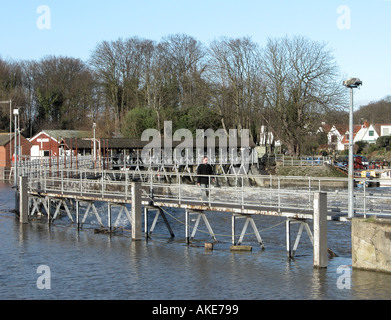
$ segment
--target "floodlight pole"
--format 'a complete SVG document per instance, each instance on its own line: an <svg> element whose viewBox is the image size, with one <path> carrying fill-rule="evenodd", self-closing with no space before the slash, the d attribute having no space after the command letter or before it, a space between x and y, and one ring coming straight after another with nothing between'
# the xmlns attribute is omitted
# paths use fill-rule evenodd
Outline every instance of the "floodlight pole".
<svg viewBox="0 0 391 320"><path fill-rule="evenodd" d="M14 140L14 186L16 189L17 191L18 183L18 144L17 133L19 129L17 126L17 118L19 115L19 109L15 109L13 110L14 118L14 124L15 129Z"/></svg>
<svg viewBox="0 0 391 320"><path fill-rule="evenodd" d="M354 159L353 161L354 155L353 157L354 149L354 144L353 137L354 139L353 130L353 87L350 87L350 99L349 122L349 148L348 171L348 195L349 193L348 200L348 217L353 219L354 215Z"/></svg>
<svg viewBox="0 0 391 320"><path fill-rule="evenodd" d="M354 145L353 122L353 89L358 87L362 85L361 79L356 78L350 78L342 83L343 85L350 89L350 98L349 121L349 149L348 172L348 218L354 218L354 158L353 154L354 150Z"/></svg>

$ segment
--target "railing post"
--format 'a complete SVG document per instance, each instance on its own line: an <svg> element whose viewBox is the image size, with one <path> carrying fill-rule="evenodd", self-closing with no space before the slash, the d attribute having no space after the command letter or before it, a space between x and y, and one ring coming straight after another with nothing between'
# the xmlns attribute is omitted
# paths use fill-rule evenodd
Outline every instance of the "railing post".
<svg viewBox="0 0 391 320"><path fill-rule="evenodd" d="M364 220L366 217L366 179L364 179L363 188L363 208Z"/></svg>
<svg viewBox="0 0 391 320"><path fill-rule="evenodd" d="M178 188L178 201L180 205L181 203L181 195L182 197L181 190L181 180L179 172L177 172L177 176Z"/></svg>
<svg viewBox="0 0 391 320"><path fill-rule="evenodd" d="M83 193L83 176L82 178L83 173L82 170L80 170L80 195L84 194Z"/></svg>
<svg viewBox="0 0 391 320"><path fill-rule="evenodd" d="M318 192L314 194L314 211L313 226L314 230L313 259L313 267L326 268L327 266L327 193L322 192Z"/></svg>
<svg viewBox="0 0 391 320"><path fill-rule="evenodd" d="M242 187L241 194L241 206L243 210L244 208L244 179L242 175L241 180Z"/></svg>
<svg viewBox="0 0 391 320"><path fill-rule="evenodd" d="M235 225L236 219L235 214L232 214L231 221L231 241L232 245L236 245L235 236Z"/></svg>
<svg viewBox="0 0 391 320"><path fill-rule="evenodd" d="M278 177L278 212L280 212L281 205L280 192L281 191L280 188L280 177Z"/></svg>
<svg viewBox="0 0 391 320"><path fill-rule="evenodd" d="M64 179L63 174L64 176L63 170L61 170L61 194L64 194L64 180L63 182Z"/></svg>
<svg viewBox="0 0 391 320"><path fill-rule="evenodd" d="M129 199L128 198L128 171L125 171L125 200Z"/></svg>
<svg viewBox="0 0 391 320"><path fill-rule="evenodd" d="M185 209L185 232L186 244L189 244L190 242L190 214L188 209Z"/></svg>
<svg viewBox="0 0 391 320"><path fill-rule="evenodd" d="M289 217L286 221L286 242L287 256L288 260L290 258L292 258L292 254L290 240L290 222Z"/></svg>
<svg viewBox="0 0 391 320"><path fill-rule="evenodd" d="M104 196L104 189L105 191L104 182L104 171L102 170L101 182L102 186L102 191L101 189L102 193L102 199Z"/></svg>

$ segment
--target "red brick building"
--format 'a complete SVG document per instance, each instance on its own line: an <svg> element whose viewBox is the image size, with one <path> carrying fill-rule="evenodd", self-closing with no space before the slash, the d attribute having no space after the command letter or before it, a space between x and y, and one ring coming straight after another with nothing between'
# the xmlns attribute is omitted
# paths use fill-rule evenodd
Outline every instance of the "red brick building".
<svg viewBox="0 0 391 320"><path fill-rule="evenodd" d="M14 134L10 135L9 133L0 133L0 167L5 167L10 168L13 164L11 163L13 159L15 145L14 144ZM22 156L30 156L31 143L25 138L21 134L20 139L20 153Z"/></svg>
<svg viewBox="0 0 391 320"><path fill-rule="evenodd" d="M4 133L0 133L0 180L9 179L13 178L10 176L11 169L13 166L15 148L14 141L14 134ZM20 155L29 157L30 155L31 143L25 138L21 134L20 139Z"/></svg>
<svg viewBox="0 0 391 320"><path fill-rule="evenodd" d="M60 155L60 144L62 139L67 138L91 138L94 133L87 131L65 130L43 130L30 139L29 140L32 145L31 150L31 154L32 158L53 156L54 157Z"/></svg>

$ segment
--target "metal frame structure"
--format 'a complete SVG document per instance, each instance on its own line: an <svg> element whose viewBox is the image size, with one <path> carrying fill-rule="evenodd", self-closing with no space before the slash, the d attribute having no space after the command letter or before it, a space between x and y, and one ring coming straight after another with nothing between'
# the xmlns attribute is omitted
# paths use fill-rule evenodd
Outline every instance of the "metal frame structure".
<svg viewBox="0 0 391 320"><path fill-rule="evenodd" d="M189 209L203 209L232 212L242 214L252 214L287 215L298 218L310 218L311 214L314 192L323 191L328 192L328 208L330 216L343 216L347 211L348 206L347 202L348 194L346 190L347 178L325 178L283 177L247 175L210 175L210 181L215 180L214 184L209 185L209 198L205 206L200 199L200 189L194 182L198 175L184 172L180 173L170 172L160 176L157 171L128 171L81 169L58 169L54 167L50 170L40 169L34 172L33 167L28 167L33 170L23 172L29 179L29 191L49 194L54 197L66 195L70 198L77 197L88 200L92 199L117 203L131 199L129 184L133 181L141 181L145 203L151 200L162 205L179 206L183 204L187 205ZM376 183L376 179L357 178L363 187L355 189L355 214L366 216L371 214L391 216L391 196L380 188L376 189L366 187L367 182Z"/></svg>
<svg viewBox="0 0 391 320"><path fill-rule="evenodd" d="M49 166L31 165L21 167L23 186L21 192L27 195L20 198L21 207L26 207L22 202L28 198L27 215L33 216L43 208L50 224L61 217L63 207L70 221L80 228L87 222L87 218L92 215L101 227L107 226L111 233L114 206L120 208L113 227L118 228L124 212L132 230L132 239L139 240L141 236L141 219L135 217L135 213L144 209L144 231L146 240L151 237L159 217L162 217L171 236L175 236L166 217L164 208L180 208L185 210L185 235L187 244L194 238L202 218L210 236L217 242L217 238L205 213L222 212L231 214L231 243L236 244L237 237L235 227L237 219L246 219L239 237L238 244L242 243L250 223L259 244L264 250L264 244L253 218L254 215L268 215L286 218L286 236L288 257L293 258L298 247L304 227L315 248L316 237L319 233L314 225L314 237L307 221L314 220L316 196L327 191L327 196L317 208L329 220L346 220L346 178L321 178L281 177L233 174L211 175L208 179L217 181L213 186L209 183L209 196L207 204L200 200L200 190L194 182L198 175L188 172L166 172L160 178L155 170L111 170L91 169L86 165L73 168L66 162ZM363 184L362 192L355 193L363 204L361 213L366 216L371 208L373 213L391 214L391 196L366 192L366 178L362 178ZM292 223L301 223L292 250L290 236ZM96 206L97 202L107 202L107 217L100 216ZM156 213L150 229L148 216L151 211ZM197 215L194 226L191 225L190 215ZM76 208L75 219L72 215L71 206ZM134 184L138 184L140 189L135 193ZM334 188L336 184L342 186L338 191ZM51 206L55 207L53 215ZM356 206L356 212L361 210Z"/></svg>

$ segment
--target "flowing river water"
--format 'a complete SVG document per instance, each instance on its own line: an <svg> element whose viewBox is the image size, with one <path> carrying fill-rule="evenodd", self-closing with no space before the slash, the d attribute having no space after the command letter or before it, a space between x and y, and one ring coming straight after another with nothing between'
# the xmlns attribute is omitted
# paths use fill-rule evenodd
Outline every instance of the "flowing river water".
<svg viewBox="0 0 391 320"><path fill-rule="evenodd" d="M295 259L287 259L285 244L285 226L283 218L262 216L254 218L266 248L262 251L254 235L248 234L244 239L244 244L253 246L253 250L248 252L231 252L231 216L223 213L209 213L208 218L219 241L211 252L204 249L204 243L212 241L208 234L199 231L191 245L185 245L184 213L179 210L172 210L168 218L176 237L172 239L162 222L158 223L150 240L132 241L128 232L124 231L111 235L94 232L94 226L86 226L80 230L68 222L59 222L49 225L44 221L32 221L26 225L20 225L13 212L15 202L14 191L9 184L0 182L0 299L33 300L94 300L98 299L145 300L324 300L391 299L391 274L351 269L350 222L328 222L328 247L339 256L328 259L328 268L322 269L313 268L312 245L304 232Z"/></svg>

